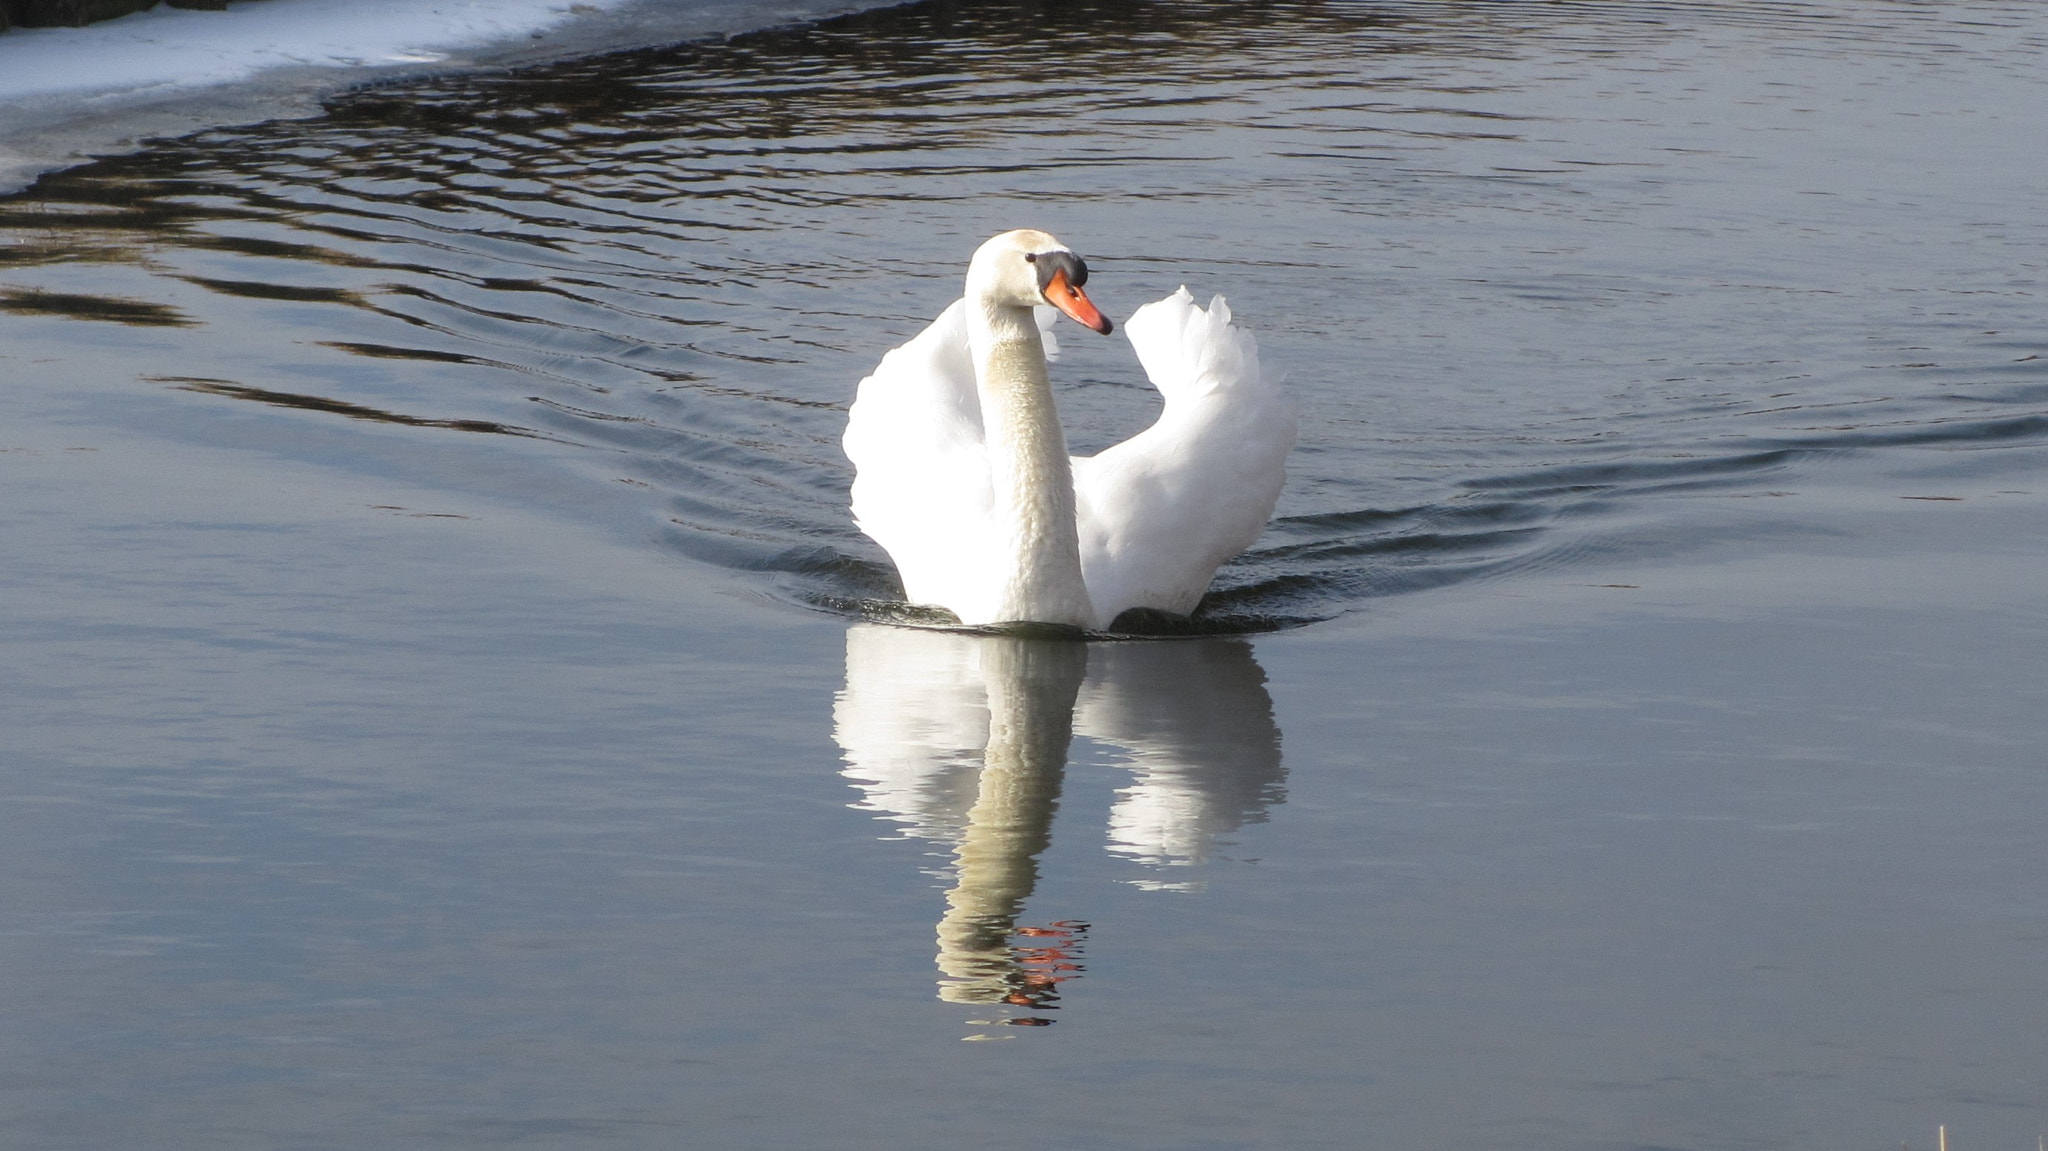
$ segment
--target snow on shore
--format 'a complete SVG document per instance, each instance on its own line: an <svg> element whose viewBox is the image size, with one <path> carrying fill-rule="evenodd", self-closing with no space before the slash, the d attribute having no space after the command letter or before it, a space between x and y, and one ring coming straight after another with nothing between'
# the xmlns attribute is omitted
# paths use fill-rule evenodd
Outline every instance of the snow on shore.
<svg viewBox="0 0 2048 1151"><path fill-rule="evenodd" d="M40 170L131 145L138 137L190 131L211 123L240 122L308 111L310 97L390 75L539 55L667 42L771 26L862 6L821 0L244 0L222 12L159 8L80 28L14 29L0 35L0 193L20 186Z"/></svg>
<svg viewBox="0 0 2048 1151"><path fill-rule="evenodd" d="M573 15L569 0L265 0L234 4L224 13L160 7L84 28L15 29L0 36L0 108L26 100L60 94L87 101L191 89L245 79L272 67L305 66L356 69L381 65L438 63L454 48L512 39L548 29ZM575 15L617 6L622 0L579 0Z"/></svg>

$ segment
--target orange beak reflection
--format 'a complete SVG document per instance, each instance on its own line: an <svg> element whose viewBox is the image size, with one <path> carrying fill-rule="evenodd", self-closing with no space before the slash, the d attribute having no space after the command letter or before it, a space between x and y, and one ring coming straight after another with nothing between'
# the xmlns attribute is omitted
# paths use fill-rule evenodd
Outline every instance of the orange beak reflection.
<svg viewBox="0 0 2048 1151"><path fill-rule="evenodd" d="M1047 301L1069 317L1098 333L1109 334L1113 328L1113 323L1096 308L1081 289L1070 282L1064 269L1054 272L1043 293Z"/></svg>

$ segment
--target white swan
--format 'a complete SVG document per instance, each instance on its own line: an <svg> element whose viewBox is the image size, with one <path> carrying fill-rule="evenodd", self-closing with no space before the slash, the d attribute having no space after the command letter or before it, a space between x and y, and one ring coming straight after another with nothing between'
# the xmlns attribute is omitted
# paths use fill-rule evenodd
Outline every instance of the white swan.
<svg viewBox="0 0 2048 1151"><path fill-rule="evenodd" d="M1102 630L1131 607L1185 614L1193 610L1220 565L1256 540L1277 502L1296 429L1294 405L1261 369L1253 336L1235 327L1222 297L1199 309L1185 289L1140 309L1126 324L1127 334L1165 408L1151 428L1092 457L1069 458L1046 370L1052 306L1102 334L1113 328L1081 290L1088 273L1081 259L1048 233L1021 229L996 236L978 249L968 267L965 295L861 381L843 442L856 471L851 500L856 524L892 556L911 602L944 607L969 626L1033 621Z"/></svg>

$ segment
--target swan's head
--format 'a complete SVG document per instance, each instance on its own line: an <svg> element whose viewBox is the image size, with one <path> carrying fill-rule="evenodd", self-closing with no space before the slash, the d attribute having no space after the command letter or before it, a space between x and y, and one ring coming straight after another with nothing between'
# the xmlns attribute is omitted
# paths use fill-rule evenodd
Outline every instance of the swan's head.
<svg viewBox="0 0 2048 1151"><path fill-rule="evenodd" d="M1104 335L1114 327L1081 291L1088 275L1086 265L1076 254L1048 233L1024 228L1000 234L985 242L976 252L967 271L967 295L1001 305L1031 307L1048 303L1074 320Z"/></svg>

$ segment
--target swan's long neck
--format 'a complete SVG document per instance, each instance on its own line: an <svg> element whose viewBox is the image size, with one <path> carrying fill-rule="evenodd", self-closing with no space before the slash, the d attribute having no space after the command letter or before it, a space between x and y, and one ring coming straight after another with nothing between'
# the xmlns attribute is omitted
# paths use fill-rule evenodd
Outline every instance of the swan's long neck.
<svg viewBox="0 0 2048 1151"><path fill-rule="evenodd" d="M968 310L969 340L981 402L994 494L1002 591L994 622L1031 621L1090 627L1096 622L1081 570L1071 465L1048 378L1042 340L1031 309L970 298Z"/></svg>

